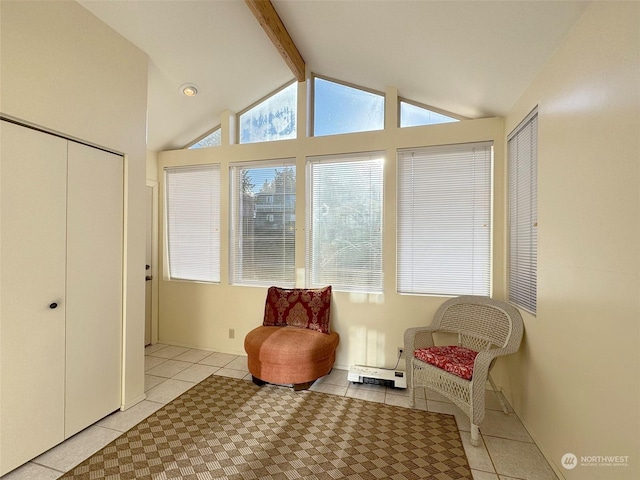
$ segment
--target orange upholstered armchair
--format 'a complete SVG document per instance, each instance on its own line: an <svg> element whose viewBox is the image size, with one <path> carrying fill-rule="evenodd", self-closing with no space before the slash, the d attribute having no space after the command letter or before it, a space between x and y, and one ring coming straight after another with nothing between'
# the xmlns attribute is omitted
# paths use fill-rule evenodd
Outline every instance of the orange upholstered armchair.
<svg viewBox="0 0 640 480"><path fill-rule="evenodd" d="M331 286L320 289L284 289L276 287L270 287L267 294L263 324L249 332L245 338L244 347L248 357L248 369L257 385L268 383L293 386L294 390L306 389L317 379L329 373L335 361L335 353L339 340L338 334L329 330L331 294Z"/></svg>

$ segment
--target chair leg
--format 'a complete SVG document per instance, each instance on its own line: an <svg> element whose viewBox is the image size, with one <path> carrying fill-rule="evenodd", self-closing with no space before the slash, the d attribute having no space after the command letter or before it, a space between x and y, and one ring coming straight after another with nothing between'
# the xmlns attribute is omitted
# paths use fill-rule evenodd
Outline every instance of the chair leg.
<svg viewBox="0 0 640 480"><path fill-rule="evenodd" d="M477 447L480 445L479 436L479 427L476 425L472 423L471 426L471 442L472 446Z"/></svg>
<svg viewBox="0 0 640 480"><path fill-rule="evenodd" d="M415 389L410 385L408 389L409 389L409 405L412 409L415 405Z"/></svg>
<svg viewBox="0 0 640 480"><path fill-rule="evenodd" d="M294 384L293 386L293 390L296 392L309 389L313 384L315 381L314 379L313 381L307 382L300 384Z"/></svg>
<svg viewBox="0 0 640 480"><path fill-rule="evenodd" d="M488 378L488 379L492 388L494 393L498 399L501 405L502 409L505 414L509 414L509 413L508 409L499 392L490 374L489 373Z"/></svg>

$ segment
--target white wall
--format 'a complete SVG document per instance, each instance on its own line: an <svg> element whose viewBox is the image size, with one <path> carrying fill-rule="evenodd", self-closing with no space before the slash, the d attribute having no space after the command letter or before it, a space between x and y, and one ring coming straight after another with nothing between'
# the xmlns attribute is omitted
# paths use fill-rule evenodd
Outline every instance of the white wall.
<svg viewBox="0 0 640 480"><path fill-rule="evenodd" d="M368 151L386 151L384 205L384 295L368 295L333 292L331 328L341 335L335 365L345 368L352 364L362 364L393 367L396 363L397 347L402 346L404 330L409 327L429 324L436 309L445 299L441 297L400 295L396 293L395 273L395 204L396 148L491 140L495 140L495 159L497 175L502 185L504 124L502 119L493 118L448 124L400 129L392 126L384 131L311 138L302 137L296 140L240 145L227 145L204 149L163 152L159 153L159 169L169 166L214 162L221 162L222 193L221 250L221 284L205 284L164 280L160 281L159 340L164 342L244 355L243 342L245 334L262 323L266 288L229 286L228 265L229 230L228 179L229 164L240 161L292 157L296 159L297 185L296 267L300 273L297 278L304 278L305 156ZM502 256L495 259L494 291L498 296L504 293ZM495 235L498 246L502 249L503 227L502 205L496 205ZM387 93L387 105L397 106L397 91L391 87ZM160 195L163 199L163 175L159 174L161 186ZM229 339L228 331L235 328L235 339ZM223 128L229 123L222 119ZM165 248L161 241L160 253Z"/></svg>
<svg viewBox="0 0 640 480"><path fill-rule="evenodd" d="M506 118L506 132L511 131L534 106L539 105L539 225L538 316L525 315L524 347L509 365L511 384L508 393L519 416L556 470L567 479L637 479L640 471L640 327L640 175L640 2L594 2L582 16L559 49ZM567 471L559 463L566 452L581 456L629 455L629 467L578 467Z"/></svg>
<svg viewBox="0 0 640 480"><path fill-rule="evenodd" d="M146 116L147 80L147 56L75 2L69 1L44 2L28 1L23 2L3 1L1 5L1 60L0 113L64 135L126 154L125 193L125 324L123 405L128 406L144 398L144 272Z"/></svg>

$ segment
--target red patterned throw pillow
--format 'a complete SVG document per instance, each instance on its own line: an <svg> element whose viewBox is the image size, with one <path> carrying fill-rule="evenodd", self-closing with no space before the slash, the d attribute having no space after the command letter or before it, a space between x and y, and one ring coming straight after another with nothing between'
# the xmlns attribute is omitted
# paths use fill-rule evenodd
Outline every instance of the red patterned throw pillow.
<svg viewBox="0 0 640 480"><path fill-rule="evenodd" d="M329 324L330 318L331 286L318 289L285 289L277 287L269 287L265 304L264 326L291 326L301 328L305 328L327 334L330 333Z"/></svg>
<svg viewBox="0 0 640 480"><path fill-rule="evenodd" d="M465 347L453 346L443 346L441 347L432 347L415 350L414 354L415 358L435 366L455 375L467 380L471 380L473 374L473 370L475 359L478 353Z"/></svg>

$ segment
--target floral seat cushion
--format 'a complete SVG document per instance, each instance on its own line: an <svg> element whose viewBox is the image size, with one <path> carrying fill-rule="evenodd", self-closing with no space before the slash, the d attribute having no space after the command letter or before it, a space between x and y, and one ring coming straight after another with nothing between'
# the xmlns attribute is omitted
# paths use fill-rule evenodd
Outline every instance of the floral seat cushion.
<svg viewBox="0 0 640 480"><path fill-rule="evenodd" d="M414 354L415 358L424 362L435 366L455 375L470 381L473 375L473 370L475 359L478 353L465 347L453 346L442 346L440 347L432 347L415 350Z"/></svg>

